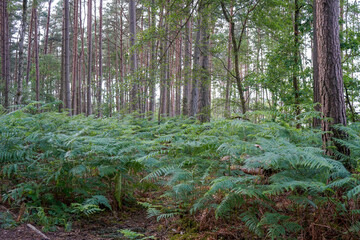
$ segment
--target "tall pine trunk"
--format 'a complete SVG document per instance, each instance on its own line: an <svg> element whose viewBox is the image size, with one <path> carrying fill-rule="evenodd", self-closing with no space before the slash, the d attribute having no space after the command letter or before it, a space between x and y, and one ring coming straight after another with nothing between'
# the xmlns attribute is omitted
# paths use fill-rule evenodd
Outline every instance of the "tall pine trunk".
<svg viewBox="0 0 360 240"><path fill-rule="evenodd" d="M88 116L92 114L91 101L91 85L92 65L92 0L88 0L88 15L87 24L88 44L88 57L87 76L87 84L86 88L87 96L86 115Z"/></svg>
<svg viewBox="0 0 360 240"><path fill-rule="evenodd" d="M231 31L232 25L233 24L229 23L228 46L227 67L227 72L228 70L226 82L225 97L225 106L224 115L227 119L228 118L231 116L230 109L230 88L232 87L232 83L231 78L232 80L231 71L231 43L232 41L231 36L232 38ZM230 17L234 16L233 15L233 8L231 5L230 10Z"/></svg>
<svg viewBox="0 0 360 240"><path fill-rule="evenodd" d="M37 5L36 7L34 2L34 9L35 7L34 14L34 43L35 61L35 66L36 88L36 101L39 101L40 99L40 84L39 65L39 51L38 32L38 20Z"/></svg>
<svg viewBox="0 0 360 240"><path fill-rule="evenodd" d="M320 112L321 110L320 101L321 101L320 97L319 76L319 67L317 57L318 53L317 46L317 33L316 35L317 30L317 26L316 19L317 19L316 14L316 0L314 0L313 3L313 46L312 50L313 70L313 103L315 104L314 109L316 111ZM314 118L313 121L313 127L317 127L321 126L321 119L319 118Z"/></svg>
<svg viewBox="0 0 360 240"><path fill-rule="evenodd" d="M197 23L196 36L194 49L193 62L192 81L190 106L190 111L189 115L191 116L195 116L198 112L198 104L199 88L198 90L199 81L198 79L200 75L200 50L201 24L201 20L199 17Z"/></svg>
<svg viewBox="0 0 360 240"><path fill-rule="evenodd" d="M47 53L48 44L49 32L50 18L51 10L51 6L52 0L49 0L48 9L47 19L46 30L45 38L44 43L44 55L48 54Z"/></svg>
<svg viewBox="0 0 360 240"><path fill-rule="evenodd" d="M135 44L136 32L136 11L135 0L130 0L129 3L129 17L130 25L129 23L130 37L130 42L131 54L131 58L130 71L132 75L132 81L130 104L130 110L133 112L137 110L139 110L139 103L138 99L139 97L138 90L139 92L138 80L136 76L137 66L137 59L136 50L133 48Z"/></svg>
<svg viewBox="0 0 360 240"><path fill-rule="evenodd" d="M151 62L150 77L150 96L149 111L151 111L152 117L153 118L154 118L155 108L155 102L156 88L155 90L156 84L156 63L157 61L155 49L156 45L156 39L152 37L151 44L151 57L150 64ZM155 2L156 1L152 0L151 9L151 27L155 29L156 25L156 9Z"/></svg>
<svg viewBox="0 0 360 240"><path fill-rule="evenodd" d="M102 4L102 0L100 0L99 11L99 34L99 39L98 37L99 43L99 66L98 85L97 101L98 109L98 117L101 117L102 115L101 103L102 101L102 83L103 79L102 62Z"/></svg>
<svg viewBox="0 0 360 240"><path fill-rule="evenodd" d="M111 70L111 60L110 43L110 37L108 34L107 39L107 55L108 53L107 59L108 57L107 62L108 77L107 86L107 96L109 104L109 115L111 118L112 114L113 99L112 94L112 87Z"/></svg>
<svg viewBox="0 0 360 240"><path fill-rule="evenodd" d="M31 53L32 39L33 29L34 15L35 9L33 4L32 8L30 22L29 30L28 41L27 62L26 79L26 86L28 85L29 81L30 72L31 64Z"/></svg>
<svg viewBox="0 0 360 240"><path fill-rule="evenodd" d="M23 65L24 45L24 39L26 24L27 1L28 0L23 0L22 11L22 15L21 26L19 36L19 56L18 67L17 86L17 90L15 104L18 105L22 103L23 89Z"/></svg>
<svg viewBox="0 0 360 240"><path fill-rule="evenodd" d="M189 105L190 101L189 97L190 93L191 75L191 52L190 43L191 27L191 23L190 19L186 22L183 36L184 40L184 75L183 86L182 113L184 116L188 116L190 111L190 107ZM187 10L187 14L189 14L189 10Z"/></svg>
<svg viewBox="0 0 360 240"><path fill-rule="evenodd" d="M319 75L320 96L322 105L321 107L324 118L322 121L322 129L324 133L322 136L324 146L326 154L331 155L334 153L327 147L330 145L333 138L341 139L346 138L346 134L344 132L332 127L335 124L347 125L343 87L343 80L341 62L341 55L339 33L339 1L331 0L316 0L316 26L317 48L318 52L317 56ZM349 155L349 150L334 140L334 144L339 152L346 155Z"/></svg>
<svg viewBox="0 0 360 240"><path fill-rule="evenodd" d="M176 72L177 70L176 77L177 75L176 88L176 96L175 111L175 115L178 116L181 114L181 96L180 92L181 88L182 72L182 38L178 38L178 46L177 53L178 51L177 62L177 67Z"/></svg>
<svg viewBox="0 0 360 240"><path fill-rule="evenodd" d="M72 114L76 114L80 111L78 111L77 102L77 96L76 98L77 92L77 86L78 80L77 82L78 74L77 68L78 60L78 10L78 0L74 0L74 21L73 48L73 60L72 65L73 63L72 70L72 87L71 102Z"/></svg>
<svg viewBox="0 0 360 240"><path fill-rule="evenodd" d="M1 20L1 40L2 58L1 56L2 62L1 61L2 69L2 77L4 86L3 99L3 104L6 109L8 109L9 105L9 86L10 68L9 64L10 64L9 57L10 59L9 44L9 29L8 8L8 0L3 0L1 4L2 4Z"/></svg>
<svg viewBox="0 0 360 240"><path fill-rule="evenodd" d="M297 116L301 113L300 106L300 102L299 85L298 80L300 59L300 36L299 31L300 11L300 6L298 0L295 0L294 5L295 8L294 13L294 59L293 82L294 98L294 102L296 110L296 116ZM297 124L297 128L299 128L302 126L299 124Z"/></svg>
<svg viewBox="0 0 360 240"><path fill-rule="evenodd" d="M69 115L71 115L72 111L71 107L70 90L70 58L69 41L70 43L69 34L69 25L70 17L69 0L65 0L64 5L64 57L64 72L65 102L65 108L69 110Z"/></svg>
<svg viewBox="0 0 360 240"><path fill-rule="evenodd" d="M199 8L201 19L200 31L201 33L201 48L200 55L201 53L200 62L201 69L200 72L199 93L198 106L198 110L197 119L202 123L210 121L211 112L210 99L210 88L211 84L209 55L210 41L209 16L209 9L205 2L205 4L200 4Z"/></svg>

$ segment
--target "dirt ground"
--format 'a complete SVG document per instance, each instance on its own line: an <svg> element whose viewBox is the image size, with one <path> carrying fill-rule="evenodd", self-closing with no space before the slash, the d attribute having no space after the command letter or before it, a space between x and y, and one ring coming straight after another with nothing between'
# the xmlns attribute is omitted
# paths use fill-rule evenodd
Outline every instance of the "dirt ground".
<svg viewBox="0 0 360 240"><path fill-rule="evenodd" d="M152 236L156 239L169 239L166 237L169 229L166 229L154 219L148 219L146 216L146 211L142 209L139 209L130 213L126 213L126 216L115 217L111 215L98 217L99 218L93 217L90 219L75 222L72 227L72 231L68 232L61 228L59 228L54 232L48 232L44 233L50 240L78 240L127 239L118 231L125 229L142 234L146 237ZM25 224L23 224L11 229L4 229L0 228L0 240L39 240L46 239ZM39 231L42 227L35 226ZM4 211L4 208L0 208L0 211Z"/></svg>

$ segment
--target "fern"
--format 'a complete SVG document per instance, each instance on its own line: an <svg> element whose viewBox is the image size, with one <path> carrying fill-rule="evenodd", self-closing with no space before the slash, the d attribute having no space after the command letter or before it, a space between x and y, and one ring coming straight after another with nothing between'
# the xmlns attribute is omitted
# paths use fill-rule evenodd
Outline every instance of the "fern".
<svg viewBox="0 0 360 240"><path fill-rule="evenodd" d="M301 226L294 222L289 221L290 217L277 213L265 213L261 220L260 221L257 226L260 227L265 227L267 230L267 236L272 239L284 238L288 232L292 233L296 233L302 229Z"/></svg>
<svg viewBox="0 0 360 240"><path fill-rule="evenodd" d="M166 166L168 167L164 167L160 168L153 172L148 175L144 178L141 180L146 180L150 181L158 179L159 177L173 173L177 170L179 170L179 168L175 166Z"/></svg>
<svg viewBox="0 0 360 240"><path fill-rule="evenodd" d="M349 228L348 232L353 233L359 234L360 230L360 221L357 221L353 223Z"/></svg>
<svg viewBox="0 0 360 240"><path fill-rule="evenodd" d="M213 209L219 222L223 218L240 223L260 238L284 238L296 236L300 228L297 224L301 214L311 208L309 219L314 220L317 216L317 211L327 210L329 206L335 208L343 223L335 216L328 220L344 233L355 234L358 222L354 221L353 231L346 232L354 219L358 220L359 212L350 203L358 204L360 185L357 172L360 160L360 125L355 123L346 128L338 127L348 133L348 139L335 141L351 149L351 155L346 157L336 152L339 161L324 155L322 149L321 130L295 128L297 123L307 124L314 115L312 110L302 113L296 120L291 114L295 108L286 108L283 113L276 110L248 113L249 120L257 114L264 115L264 121L257 124L248 121L219 119L206 124L199 124L192 119L170 118L157 122L122 114L111 118L99 119L81 116L68 117L66 113L45 112L33 115L36 105L32 104L12 113L0 115L0 177L5 180L3 199L17 208L24 203L35 208L42 208L49 225L55 222L68 222L76 216L96 214L112 207L105 196L114 196L120 207L135 201L143 194L162 196L142 204L147 208L148 216L163 220L190 213L196 214L202 209ZM348 172L342 163L352 162L355 172ZM150 190L160 193L144 193ZM72 208L66 205L72 201ZM56 221L50 218L57 217Z"/></svg>
<svg viewBox="0 0 360 240"><path fill-rule="evenodd" d="M262 237L264 234L262 230L258 225L259 225L259 221L258 219L254 213L250 211L247 211L241 214L241 219L249 229L251 231L260 237Z"/></svg>
<svg viewBox="0 0 360 240"><path fill-rule="evenodd" d="M105 196L101 195L96 195L84 201L84 204L95 205L99 206L102 205L109 209L110 210L112 210L111 205L110 205L108 200Z"/></svg>
<svg viewBox="0 0 360 240"><path fill-rule="evenodd" d="M94 204L86 204L72 203L71 206L73 210L72 211L73 213L80 214L85 214L87 216L103 211L104 210L100 209L98 205Z"/></svg>

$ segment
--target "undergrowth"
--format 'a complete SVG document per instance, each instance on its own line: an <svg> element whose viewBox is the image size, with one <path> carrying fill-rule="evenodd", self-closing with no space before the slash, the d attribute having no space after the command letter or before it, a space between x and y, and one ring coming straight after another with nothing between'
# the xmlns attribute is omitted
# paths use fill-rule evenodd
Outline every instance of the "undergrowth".
<svg viewBox="0 0 360 240"><path fill-rule="evenodd" d="M354 124L342 129L348 133L348 140L335 140L351 149L351 156L336 155L338 160L324 156L321 147L321 131L312 129L298 129L288 124L271 122L253 123L241 120L218 120L202 125L191 119L167 119L160 123L130 116L119 115L111 118L99 119L81 116L69 117L64 113L46 112L34 115L25 109L0 116L0 152L2 201L17 209L24 209L21 219L42 225L46 231L59 224L70 230L72 221L107 211L120 212L127 206L138 204L148 210L148 217L178 225L186 231L205 232L212 236L233 238L240 237L245 238L296 239L299 235L306 239L312 237L355 239L360 237L360 211L358 198L360 193L359 165L360 147L360 124ZM352 172L347 171L343 164L350 161L356 170ZM3 226L17 224L0 216ZM140 197L145 193L149 193L147 198Z"/></svg>

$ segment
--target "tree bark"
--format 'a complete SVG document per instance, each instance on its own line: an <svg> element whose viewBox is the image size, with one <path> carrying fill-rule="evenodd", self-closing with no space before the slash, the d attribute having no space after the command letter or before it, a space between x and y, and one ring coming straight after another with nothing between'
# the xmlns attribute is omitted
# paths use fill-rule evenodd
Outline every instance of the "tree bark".
<svg viewBox="0 0 360 240"><path fill-rule="evenodd" d="M224 116L225 118L229 118L231 116L230 109L230 89L232 85L231 76L229 72L227 74L226 86L225 93L225 109ZM227 65L228 71L231 71L231 49L232 37L231 32L232 24L229 23L229 27L228 44L228 48ZM233 15L233 8L231 5L230 10L230 17L234 16Z"/></svg>
<svg viewBox="0 0 360 240"><path fill-rule="evenodd" d="M51 11L51 6L52 0L49 0L48 9L47 19L46 30L45 38L44 43L44 55L48 54L47 53L48 42L49 32L50 17Z"/></svg>
<svg viewBox="0 0 360 240"><path fill-rule="evenodd" d="M185 24L184 35L183 33L184 43L184 75L183 88L182 113L185 117L189 115L190 106L189 105L190 101L189 97L190 93L191 75L191 55L192 53L190 47L191 24L190 20ZM189 14L189 10L188 13L186 14Z"/></svg>
<svg viewBox="0 0 360 240"><path fill-rule="evenodd" d="M191 90L190 111L190 116L195 116L198 112L198 103L199 89L198 87L199 83L198 79L200 74L200 48L201 24L201 20L202 19L198 18L197 25L196 37L195 42L193 59L192 86Z"/></svg>
<svg viewBox="0 0 360 240"><path fill-rule="evenodd" d="M209 20L209 10L207 5L200 4L199 9L199 14L201 17L201 23L200 27L201 35L201 47L200 55L201 55L200 59L201 67L199 89L198 110L197 119L202 123L210 121L211 112L210 103L210 89L211 83L210 72L209 49L210 43Z"/></svg>
<svg viewBox="0 0 360 240"><path fill-rule="evenodd" d="M152 37L151 44L151 60L150 79L150 98L149 109L151 112L151 118L154 118L155 108L156 103L155 101L156 91L155 86L156 88L156 61L157 63L156 51L155 46L156 48L156 39ZM152 0L151 9L151 26L154 30L156 27L156 9L155 2L156 1Z"/></svg>
<svg viewBox="0 0 360 240"><path fill-rule="evenodd" d="M10 55L9 48L9 29L8 8L8 0L3 0L1 4L2 4L2 9L1 18L2 16L1 26L2 34L1 38L2 58L1 56L2 62L1 61L2 69L2 78L4 83L4 87L3 98L4 98L3 105L5 109L8 109L9 105L9 77L10 69L9 62L10 64L9 57L9 53Z"/></svg>
<svg viewBox="0 0 360 240"><path fill-rule="evenodd" d="M108 34L107 39L108 37L107 46L107 51L108 57L107 66L108 74L107 89L108 93L107 95L109 103L109 115L111 118L112 114L112 107L113 103L112 90L111 70L111 61L110 44L110 37Z"/></svg>
<svg viewBox="0 0 360 240"><path fill-rule="evenodd" d="M178 40L178 48L177 53L178 51L177 62L177 71L176 76L177 74L176 91L176 96L175 111L175 115L179 116L181 113L181 96L180 92L181 88L182 72L182 40L181 36Z"/></svg>
<svg viewBox="0 0 360 240"><path fill-rule="evenodd" d="M72 100L71 102L72 114L77 114L78 112L77 103L76 105L77 99L76 95L77 91L77 82L78 75L77 73L78 45L78 0L74 0L74 25L73 44L73 63L72 72Z"/></svg>
<svg viewBox="0 0 360 240"><path fill-rule="evenodd" d="M314 110L318 112L322 111L321 110L320 101L321 101L320 97L319 76L319 67L317 57L318 57L317 38L316 34L317 30L317 26L316 21L317 17L316 16L316 0L314 0L313 3L313 46L312 50L313 70L313 96ZM321 125L321 119L319 118L314 118L313 121L313 127L320 127Z"/></svg>
<svg viewBox="0 0 360 240"><path fill-rule="evenodd" d="M135 75L136 75L137 67L137 60L136 51L135 49L131 49L131 64L130 69L132 76L131 101L130 99L131 111L133 112L137 110L139 110L139 104L138 100L139 96L138 91L139 91L138 80ZM136 11L135 0L130 0L129 3L129 18L130 24L129 22L130 40L130 47L133 48L135 44L136 32Z"/></svg>
<svg viewBox="0 0 360 240"><path fill-rule="evenodd" d="M28 42L27 61L26 79L26 86L28 86L29 80L30 71L31 63L31 50L32 38L33 28L34 14L35 10L34 6L32 6L32 10L31 14L29 30Z"/></svg>
<svg viewBox="0 0 360 240"><path fill-rule="evenodd" d="M102 83L103 79L102 64L102 4L102 0L100 0L99 11L99 34L99 66L98 85L97 101L98 107L98 117L102 117L102 111L101 107L102 97Z"/></svg>
<svg viewBox="0 0 360 240"><path fill-rule="evenodd" d="M19 56L18 67L17 86L17 90L15 104L19 106L22 102L23 88L23 65L24 45L24 39L26 24L27 1L28 0L23 0L22 11L22 15L21 26L19 36Z"/></svg>
<svg viewBox="0 0 360 240"><path fill-rule="evenodd" d="M33 7L35 8L34 13L34 44L35 60L35 64L36 82L36 101L39 101L40 99L40 84L39 65L39 52L38 33L38 23L37 6L34 5L36 4L35 2Z"/></svg>
<svg viewBox="0 0 360 240"><path fill-rule="evenodd" d="M298 78L299 70L298 72L299 67L300 47L300 41L299 26L300 8L298 0L295 0L294 5L295 8L294 13L294 63L293 80L294 100L294 102L296 110L296 116L297 116L301 113L300 106L300 100L299 89ZM300 128L302 126L299 124L297 124L296 128Z"/></svg>
<svg viewBox="0 0 360 240"><path fill-rule="evenodd" d="M84 68L85 64L84 54L85 56L84 47L84 41L85 43L84 37L85 31L82 20L82 1L80 0L79 5L80 6L79 11L79 23L81 31L81 51L80 58L78 62L79 64L78 68L79 70L78 83L78 87L77 104L78 114L85 112L86 112L85 105L85 91L83 90L83 86L85 86L85 72Z"/></svg>
<svg viewBox="0 0 360 240"><path fill-rule="evenodd" d="M120 110L120 86L119 71L120 65L119 67L119 62L118 45L117 38L116 36L115 43L115 80L116 78L115 85L115 89L116 95L115 99L116 103L116 111L119 112Z"/></svg>
<svg viewBox="0 0 360 240"><path fill-rule="evenodd" d="M123 40L123 32L124 34L123 27L123 17L122 19L123 11L123 7L121 8L120 17L120 106L123 110L125 107L125 86L124 82L125 66L124 56L123 49L124 51ZM119 109L120 111L120 108Z"/></svg>
<svg viewBox="0 0 360 240"><path fill-rule="evenodd" d="M239 57L241 44L244 36L248 20L250 16L250 13L254 11L257 6L259 2L257 0L247 11L245 17L242 23L242 27L240 35L238 39L238 41L235 35L235 22L233 18L229 13L226 8L224 2L221 2L222 11L224 16L227 21L227 22L231 24L231 31L232 49L234 58L235 76L237 87L239 93L242 111L243 114L245 114L247 110L246 107L246 100L244 94L244 90L242 82L242 79L240 75L239 62Z"/></svg>
<svg viewBox="0 0 360 240"><path fill-rule="evenodd" d="M64 105L63 104L65 101L65 93L64 88L65 90L64 83L64 77L65 73L64 62L64 56L65 56L64 52L65 50L63 46L65 45L65 38L64 27L62 27L62 38L61 57L61 68L60 73L61 75L60 80L60 84L59 97L61 102L59 105L59 112L63 109ZM64 26L65 22L64 24L65 19L63 17L62 22L62 26ZM64 6L65 2L63 2L63 16L64 14Z"/></svg>
<svg viewBox="0 0 360 240"><path fill-rule="evenodd" d="M69 27L70 15L69 4L69 0L65 0L64 5L64 35L65 33L64 40L64 77L65 97L65 108L69 110L69 115L71 115L72 111L71 107L70 90L70 81L69 77L70 73L70 64L69 37Z"/></svg>
<svg viewBox="0 0 360 240"><path fill-rule="evenodd" d="M338 138L342 139L347 137L345 133L332 127L335 124L339 124L346 125L346 118L343 85L343 80L341 62L341 55L339 33L339 1L333 0L316 0L316 31L318 55L317 56L319 75L320 94L322 107L322 112L325 118L322 121L322 129L324 133L322 136L324 146L326 154L333 155L333 151L329 147L333 138ZM349 155L349 150L334 140L334 144L339 152L346 155Z"/></svg>
<svg viewBox="0 0 360 240"><path fill-rule="evenodd" d="M88 0L88 15L87 24L88 44L88 57L87 76L87 88L86 86L87 92L87 100L86 115L88 116L92 114L91 101L91 85L92 65L92 0Z"/></svg>

